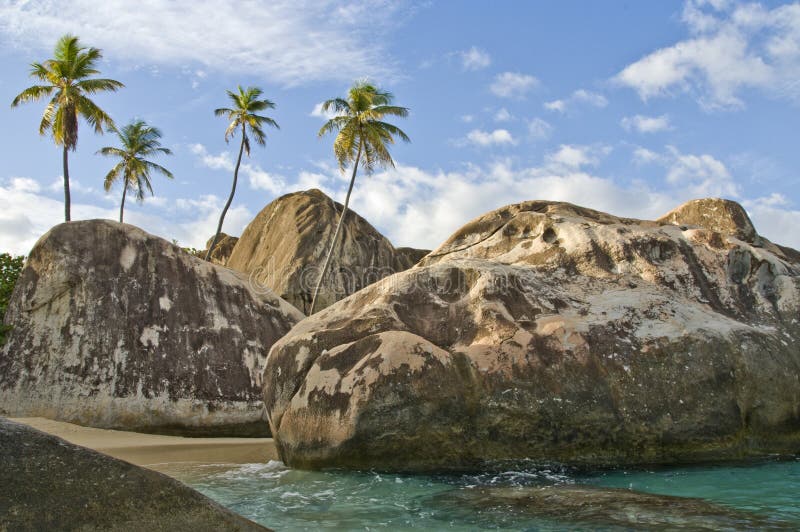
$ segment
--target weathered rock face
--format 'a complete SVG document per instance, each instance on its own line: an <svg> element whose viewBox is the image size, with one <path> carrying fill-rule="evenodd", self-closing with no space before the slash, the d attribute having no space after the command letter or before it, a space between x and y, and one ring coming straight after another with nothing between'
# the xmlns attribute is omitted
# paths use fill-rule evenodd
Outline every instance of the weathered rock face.
<svg viewBox="0 0 800 532"><path fill-rule="evenodd" d="M70 443L23 425L0 419L0 530L74 530L97 531L145 530L154 531L197 530L263 531L267 529L233 513L179 482L163 475Z"/></svg>
<svg viewBox="0 0 800 532"><path fill-rule="evenodd" d="M720 231L718 218L699 216L697 227L624 219L568 204L532 201L495 210L467 224L414 268L383 280L303 321L272 347L264 374L265 405L282 458L288 465L306 468L332 466L408 470L476 468L488 460L529 459L598 466L688 462L800 450L800 255L759 238L757 246Z"/></svg>
<svg viewBox="0 0 800 532"><path fill-rule="evenodd" d="M551 522L555 529L628 530L789 530L796 528L796 524L744 511L735 510L700 499L644 493L625 489L562 484L530 487L485 487L445 493L436 497L438 503L484 513L501 508L507 513L520 514Z"/></svg>
<svg viewBox="0 0 800 532"><path fill-rule="evenodd" d="M313 292L343 206L315 189L285 195L268 204L245 229L227 264L231 268L249 274L254 281L269 288L304 312L309 312ZM339 243L317 301L317 311L352 293L389 275L413 266L427 251L408 248L395 249L389 241L356 212L349 209L339 239Z"/></svg>
<svg viewBox="0 0 800 532"><path fill-rule="evenodd" d="M757 233L745 210L738 203L728 200L713 198L707 198L689 201L660 218L658 222L701 227L720 234L733 236L743 241L751 243L756 239Z"/></svg>
<svg viewBox="0 0 800 532"><path fill-rule="evenodd" d="M301 313L269 291L253 289L245 276L189 255L176 246L129 225L102 220L60 224L43 236L32 250L18 282L5 319L13 328L0 354L0 412L13 416L38 416L97 427L158 432L210 434L268 435L268 430L262 419L261 376L267 350L302 317Z"/></svg>
<svg viewBox="0 0 800 532"><path fill-rule="evenodd" d="M233 250L239 238L230 236L225 233L220 233L220 235L216 245L210 257L210 261L215 264L226 266ZM212 234L206 244L205 250L201 252L202 256L201 258L205 258L206 253L210 246L214 238Z"/></svg>

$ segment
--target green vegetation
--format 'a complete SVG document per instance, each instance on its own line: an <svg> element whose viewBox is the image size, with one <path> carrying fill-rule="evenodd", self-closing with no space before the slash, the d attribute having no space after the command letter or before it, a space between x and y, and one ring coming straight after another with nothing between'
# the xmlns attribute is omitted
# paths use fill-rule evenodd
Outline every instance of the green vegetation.
<svg viewBox="0 0 800 532"><path fill-rule="evenodd" d="M153 194L150 178L150 172L154 170L171 179L172 175L167 169L145 158L161 154L168 155L172 153L169 149L162 147L160 142L161 134L160 130L147 124L141 120L136 120L123 127L121 130L113 126L109 129L117 134L122 147L105 147L99 150L98 154L120 158L119 162L113 167L105 177L104 188L108 192L116 181L121 178L123 182L123 190L120 211L119 222L123 223L124 205L128 189L135 193L137 201L143 201L145 194L145 189Z"/></svg>
<svg viewBox="0 0 800 532"><path fill-rule="evenodd" d="M102 56L101 51L95 48L86 48L81 46L78 37L67 34L60 38L56 45L53 58L41 63L32 63L30 75L44 84L29 87L16 96L12 103L12 108L27 102L50 98L42 117L38 132L43 135L50 131L56 144L63 147L62 156L65 203L65 221L71 221L68 158L68 151L76 149L78 138L78 119L82 116L97 133L102 134L104 126L113 126L113 120L87 96L103 91L115 91L125 86L119 81L90 77L99 73L95 66Z"/></svg>
<svg viewBox="0 0 800 532"><path fill-rule="evenodd" d="M48 99L39 127L40 135L50 133L56 145L61 146L65 203L65 221L71 221L71 208L68 152L77 148L79 118L83 117L96 133L102 134L106 130L116 133L120 146L108 146L98 150L98 154L120 159L104 178L104 188L108 192L117 181L122 181L122 195L118 221L123 222L126 196L129 190L142 202L148 190L152 196L151 172L155 171L169 178L173 177L170 171L149 159L154 156L172 154L161 143L161 131L141 120L132 121L121 129L116 127L111 117L88 97L106 91L114 92L125 86L119 81L95 77L99 72L95 67L102 57L100 49L82 46L78 37L67 34L58 39L53 57L41 63L32 63L30 75L42 83L26 88L13 99L12 107L29 102ZM352 173L345 201L314 292L311 307L313 313L318 292L329 266L348 207L359 165L368 175L378 167L395 166L387 147L398 137L409 143L409 137L398 127L383 121L386 116L406 117L409 109L392 105L393 95L367 82L355 82L345 98L334 98L323 103L323 111L332 111L337 115L326 122L318 132L319 137L335 131L334 153L341 170L352 164ZM273 102L262 97L263 91L257 87L239 87L236 92L226 91L233 106L215 109L214 115L226 117L229 122L225 134L225 143L241 132L240 148L234 170L231 191L220 216L216 231L204 259L209 260L221 234L224 220L234 198L243 154L250 155L250 138L264 147L266 140L264 126L279 128L277 121L257 113L276 107Z"/></svg>
<svg viewBox="0 0 800 532"><path fill-rule="evenodd" d="M245 89L238 85L238 93L226 91L233 104L233 108L219 108L214 111L216 116L224 116L230 121L225 133L226 143L240 128L241 132L241 144L234 172L231 192L221 214L217 229L204 259L208 261L221 233L225 216L234 197L238 179L238 174L243 152L250 156L250 146L248 134L248 129L258 144L265 146L266 136L262 128L265 124L279 129L279 125L272 119L255 113L268 109L275 108L275 104L268 99L259 99L263 92L258 87L249 87Z"/></svg>
<svg viewBox="0 0 800 532"><path fill-rule="evenodd" d="M7 253L2 253L0 256L0 346L5 342L5 335L11 328L3 324L5 313L13 291L24 265L25 257L21 256L13 256Z"/></svg>
<svg viewBox="0 0 800 532"><path fill-rule="evenodd" d="M318 293L329 266L348 207L359 164L368 175L378 167L395 166L386 144L393 144L396 135L406 142L410 142L409 137L397 127L382 120L387 116L407 117L409 109L391 105L393 95L366 82L357 82L349 91L346 99L336 98L324 102L322 108L323 112L333 111L338 115L326 122L318 132L320 137L333 132L338 132L334 142L334 154L342 171L348 164L352 164L352 174L345 202L314 292L309 314L313 314Z"/></svg>

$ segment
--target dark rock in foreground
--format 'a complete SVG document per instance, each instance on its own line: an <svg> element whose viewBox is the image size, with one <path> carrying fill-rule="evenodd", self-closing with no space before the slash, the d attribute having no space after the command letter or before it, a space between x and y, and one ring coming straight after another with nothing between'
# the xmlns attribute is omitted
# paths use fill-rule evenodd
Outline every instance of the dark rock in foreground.
<svg viewBox="0 0 800 532"><path fill-rule="evenodd" d="M246 228L227 262L227 266L250 275L253 280L270 289L304 312L309 313L312 296L334 231L343 207L318 189L286 194L267 205ZM322 309L370 284L397 272L407 270L429 251L409 248L395 249L391 242L354 211L348 210L339 238L338 245L319 295L316 310Z"/></svg>
<svg viewBox="0 0 800 532"><path fill-rule="evenodd" d="M482 511L498 511L551 521L561 527L589 527L593 529L611 527L627 530L793 530L795 525L748 512L731 509L700 499L651 494L622 489L572 485L554 485L541 487L495 487L468 489L439 496L437 503Z"/></svg>
<svg viewBox="0 0 800 532"><path fill-rule="evenodd" d="M200 435L268 435L261 399L261 376L267 350L303 316L299 311L267 290L255 290L243 275L189 255L176 246L135 227L104 220L70 222L54 227L37 242L19 279L5 318L13 328L0 354L0 413L15 417L36 416L103 428Z"/></svg>
<svg viewBox="0 0 800 532"><path fill-rule="evenodd" d="M32 428L0 418L0 530L45 530L120 531L124 530L169 531L263 531L267 529L233 513L177 481L166 476L70 443Z"/></svg>
<svg viewBox="0 0 800 532"><path fill-rule="evenodd" d="M524 459L592 466L685 463L800 451L800 254L753 236L749 220L740 206L720 200L703 200L703 214L691 207L689 220L679 213L662 222L625 219L564 203L532 201L501 208L471 221L414 268L382 280L302 322L272 347L264 376L265 406L282 458L288 466L306 468L338 467L413 471L476 468L488 461Z"/></svg>

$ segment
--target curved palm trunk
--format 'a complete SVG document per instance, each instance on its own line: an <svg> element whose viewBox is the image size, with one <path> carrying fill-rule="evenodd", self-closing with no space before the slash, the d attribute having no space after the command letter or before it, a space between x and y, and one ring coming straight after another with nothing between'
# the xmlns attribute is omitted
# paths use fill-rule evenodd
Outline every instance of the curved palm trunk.
<svg viewBox="0 0 800 532"><path fill-rule="evenodd" d="M71 204L69 180L68 161L68 149L65 142L62 156L63 172L65 203L65 222L71 221Z"/></svg>
<svg viewBox="0 0 800 532"><path fill-rule="evenodd" d="M238 174L243 153L245 137L245 129L243 124L242 131L242 139L237 161L234 172L233 182L231 192L222 212L220 218L216 232L205 257L205 261L209 261L213 250L217 242L222 229L225 216L233 200L236 188L238 178Z"/></svg>
<svg viewBox="0 0 800 532"><path fill-rule="evenodd" d="M119 222L123 224L123 217L124 207L128 185L127 181L126 181L123 187L123 193L121 202L120 211Z"/></svg>
<svg viewBox="0 0 800 532"><path fill-rule="evenodd" d="M347 212L351 195L362 150L363 141L360 141L357 156L354 164L350 182L343 209L340 217L322 269L317 282L312 299L309 315L314 314L317 297L326 273L329 267L333 252L335 248L343 221Z"/></svg>

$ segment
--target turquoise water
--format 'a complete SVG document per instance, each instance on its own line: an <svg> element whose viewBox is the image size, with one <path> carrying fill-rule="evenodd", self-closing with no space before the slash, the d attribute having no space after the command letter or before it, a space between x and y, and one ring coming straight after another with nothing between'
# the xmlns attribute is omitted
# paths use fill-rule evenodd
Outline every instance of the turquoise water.
<svg viewBox="0 0 800 532"><path fill-rule="evenodd" d="M768 461L735 465L665 469L649 471L616 471L591 474L577 474L546 467L518 467L502 472L471 475L407 475L332 471L312 472L287 469L281 462L239 465L176 465L166 469L169 473L243 516L278 530L360 530L385 529L469 530L490 528L532 530L625 529L625 519L632 519L637 528L681 528L674 523L667 527L657 516L671 510L679 514L684 510L673 500L667 498L665 506L655 506L656 518L637 507L625 512L594 508L589 515L538 515L502 501L489 501L484 496L485 490L512 488L511 492L546 486L620 488L655 494L699 498L710 504L702 509L712 517L701 524L712 529L767 528L800 529L800 459L786 461ZM745 521L725 519L716 520L718 515L742 510ZM693 529L700 525L695 522L684 527Z"/></svg>

